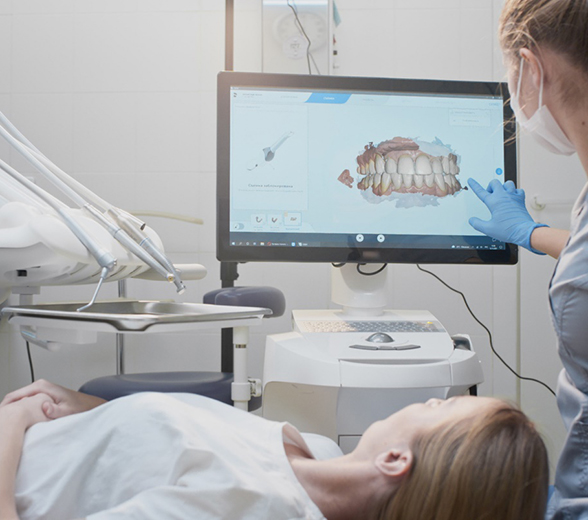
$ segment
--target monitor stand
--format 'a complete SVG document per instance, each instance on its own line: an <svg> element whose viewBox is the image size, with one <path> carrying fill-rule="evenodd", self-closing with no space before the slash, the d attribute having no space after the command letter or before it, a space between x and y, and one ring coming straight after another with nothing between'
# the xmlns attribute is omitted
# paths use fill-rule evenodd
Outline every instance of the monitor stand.
<svg viewBox="0 0 588 520"><path fill-rule="evenodd" d="M362 273L375 273L372 275L360 274L356 264L346 264L341 267L333 267L331 278L331 299L333 304L343 307L318 310L292 310L293 330L300 333L325 332L337 333L342 332L398 332L409 328L414 331L431 332L444 332L446 336L446 348L436 351L444 357L449 355L453 347L448 335L443 327L430 312L423 310L387 310L387 295L389 291L387 280L387 268L379 272L381 264L361 265Z"/></svg>
<svg viewBox="0 0 588 520"><path fill-rule="evenodd" d="M364 273L377 273L372 275L365 275L358 272L358 264L345 264L340 267L332 267L331 280L331 298L333 303L343 307L341 315L352 317L374 317L382 315L387 304L387 267L378 273L380 265L364 265L360 267Z"/></svg>

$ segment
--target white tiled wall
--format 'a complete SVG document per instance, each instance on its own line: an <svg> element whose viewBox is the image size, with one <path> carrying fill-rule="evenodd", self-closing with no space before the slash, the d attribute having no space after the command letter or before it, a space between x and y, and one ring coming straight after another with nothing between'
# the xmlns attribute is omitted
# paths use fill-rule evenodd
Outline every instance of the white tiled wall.
<svg viewBox="0 0 588 520"><path fill-rule="evenodd" d="M58 1L0 0L0 107L33 141L59 165L109 201L128 209L167 211L205 218L203 227L151 217L148 223L159 231L172 258L178 262L202 262L212 271L202 283L191 282L184 300L200 301L205 291L218 287L218 265L214 258L215 140L216 125L215 102L216 73L224 67L224 1L80 0ZM219 365L218 332L195 337L188 335L128 338L128 370L184 369L187 365L215 371ZM95 376L114 372L114 337L102 334L96 347L67 348L52 354L33 346L36 374L74 387ZM28 382L28 371L23 341L3 323L0 331L0 394ZM142 298L173 298L177 295L169 284L131 280L128 293ZM89 298L92 287L44 288L37 301ZM0 152L24 173L33 171L21 158L1 144ZM116 284L108 285L101 296L116 296Z"/></svg>
<svg viewBox="0 0 588 520"><path fill-rule="evenodd" d="M220 0L0 0L0 108L53 160L106 199L129 210L145 209L181 213L205 219L203 227L149 217L148 223L160 232L170 257L179 262L202 262L209 270L209 276L201 282L189 282L189 290L180 301L199 301L205 291L219 287L219 265L215 258L216 75L224 65L224 2ZM336 30L340 67L337 74L452 79L503 80L503 71L495 35L501 0L337 0L342 22ZM460 298L414 266L398 265L390 267L390 305L405 308L427 308L437 315L451 333L470 333L482 360L486 377L480 392L519 399L519 385L491 354L485 333L468 315ZM493 331L496 348L515 366L519 367L519 283L517 267L435 266L431 268L466 293L475 312ZM219 366L219 333L211 334L128 338L128 371L184 369L188 366L214 370ZM240 285L269 284L285 291L289 311L294 308L323 308L329 306L329 265L250 264L240 266ZM104 334L96 347L72 347L53 354L33 347L37 376L75 387L92 377L114 372L114 339ZM236 70L261 70L261 0L236 0L235 63ZM0 329L0 395L29 381L23 341L4 324ZM260 376L265 334L289 330L289 316L267 321L262 330L252 332L251 374ZM145 298L175 298L173 288L163 283L130 280L129 295ZM38 301L88 298L92 287L44 288ZM547 398L536 402L535 388L522 387L526 405L533 410L543 407L537 417L550 423L554 408ZM535 298L521 307L523 318L534 315ZM32 170L11 151L9 160L24 172ZM115 296L116 286L107 287L102 296ZM541 374L554 384L554 369ZM0 155L8 157L7 147L0 142ZM527 332L526 343L540 339Z"/></svg>
<svg viewBox="0 0 588 520"><path fill-rule="evenodd" d="M0 53L2 59L1 92L5 93L2 107L33 141L59 164L108 200L127 209L149 209L178 212L205 218L205 225L199 228L182 223L153 219L149 221L161 234L167 249L174 258L203 262L210 270L210 276L182 298L198 301L205 289L218 287L218 265L214 258L216 73L224 66L224 13L222 1L61 1L3 1L0 20L6 45ZM347 0L338 3L343 22L337 30L341 66L339 74L443 78L492 79L492 2L364 2ZM266 283L279 287L285 291L290 309L329 306L329 267L321 265L251 265L240 266L242 284ZM427 307L437 313L451 331L476 333L459 305L453 306L460 310L446 313L448 293L412 266L398 266L394 270L403 274L391 278L394 306ZM260 1L237 1L235 66L239 69L258 70L260 63ZM183 355L164 356L164 363L151 348L148 355L139 351L141 338L129 339L129 369L155 369L194 354L193 339L176 337L165 348L177 348ZM130 281L130 294L142 297L174 297L173 290L164 284ZM38 300L83 297L91 288L45 288ZM198 355L203 367L212 367L219 357L214 349L215 334L210 334L212 347ZM73 374L59 374L64 383L78 383L87 378L83 359ZM37 369L40 377L53 364L70 363L64 354L49 355ZM288 317L267 322L263 332L287 330ZM105 337L102 370L111 372L110 338ZM437 269L458 283L465 271L450 267ZM20 375L0 382L3 391L25 382ZM482 298L480 311L492 320L492 299ZM10 159L23 171L33 171L14 153ZM499 391L516 397L516 386L507 384ZM297 281L306 278L313 294L301 290ZM255 332L254 337L261 352L264 334ZM261 353L251 366L259 374ZM491 393L494 381L489 376L485 392ZM487 269L486 286L494 272ZM475 281L477 272L468 277Z"/></svg>

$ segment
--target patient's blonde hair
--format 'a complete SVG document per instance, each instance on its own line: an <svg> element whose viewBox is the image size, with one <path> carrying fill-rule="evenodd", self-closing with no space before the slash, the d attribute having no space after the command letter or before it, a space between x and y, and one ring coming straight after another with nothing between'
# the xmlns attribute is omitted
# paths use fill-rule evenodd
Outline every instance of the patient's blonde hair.
<svg viewBox="0 0 588 520"><path fill-rule="evenodd" d="M544 518L547 498L548 480L548 461L545 446L534 426L522 412L506 403L501 403L498 408L480 418L442 425L420 435L412 443L414 461L410 472L393 495L377 509L374 519L383 520L539 520Z"/></svg>

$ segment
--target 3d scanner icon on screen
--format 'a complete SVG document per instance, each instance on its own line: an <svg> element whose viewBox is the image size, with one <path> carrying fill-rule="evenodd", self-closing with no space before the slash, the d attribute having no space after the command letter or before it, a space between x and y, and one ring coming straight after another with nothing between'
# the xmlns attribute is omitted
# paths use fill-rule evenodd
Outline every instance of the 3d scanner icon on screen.
<svg viewBox="0 0 588 520"><path fill-rule="evenodd" d="M283 143L295 133L291 131L288 131L282 135L279 139L270 146L263 149L260 154L248 164L247 169L248 171L252 171L258 168L263 166L274 159L276 152Z"/></svg>

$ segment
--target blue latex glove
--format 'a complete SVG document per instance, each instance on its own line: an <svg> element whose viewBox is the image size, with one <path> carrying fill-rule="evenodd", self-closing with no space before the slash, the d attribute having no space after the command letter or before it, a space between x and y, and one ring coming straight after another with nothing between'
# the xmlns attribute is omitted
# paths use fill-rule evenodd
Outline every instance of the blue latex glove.
<svg viewBox="0 0 588 520"><path fill-rule="evenodd" d="M492 180L486 189L470 177L468 184L481 201L487 206L491 213L491 218L488 222L475 217L469 219L470 225L475 229L491 237L501 241L516 244L538 254L545 254L532 248L530 242L532 231L538 227L543 227L547 225L535 222L528 212L525 206L525 195L524 190L516 188L512 181L506 181L503 186L497 179Z"/></svg>

